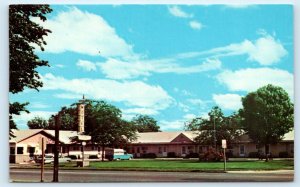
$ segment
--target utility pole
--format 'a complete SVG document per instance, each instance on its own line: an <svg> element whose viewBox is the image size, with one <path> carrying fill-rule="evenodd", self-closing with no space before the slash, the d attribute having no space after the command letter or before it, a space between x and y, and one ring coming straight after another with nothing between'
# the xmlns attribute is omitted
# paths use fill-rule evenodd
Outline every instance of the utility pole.
<svg viewBox="0 0 300 187"><path fill-rule="evenodd" d="M54 159L53 176L53 182L58 182L58 175L59 165L58 167L59 163L58 161L59 151L59 134L60 122L61 116L59 112L58 115L55 116L55 142L54 155Z"/></svg>
<svg viewBox="0 0 300 187"><path fill-rule="evenodd" d="M44 154L45 150L45 144L44 137L42 137L41 140L40 144L41 143L42 156L41 167L41 182L44 182L44 162L45 152Z"/></svg>
<svg viewBox="0 0 300 187"><path fill-rule="evenodd" d="M214 127L214 147L216 151L217 146L216 143L217 143L216 136L216 131L215 118L215 114L214 117L214 125L213 123Z"/></svg>

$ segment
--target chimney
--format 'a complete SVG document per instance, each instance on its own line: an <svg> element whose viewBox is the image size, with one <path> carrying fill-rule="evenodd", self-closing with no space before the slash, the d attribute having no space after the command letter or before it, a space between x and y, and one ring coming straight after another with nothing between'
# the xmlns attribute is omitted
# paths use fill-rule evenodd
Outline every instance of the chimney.
<svg viewBox="0 0 300 187"><path fill-rule="evenodd" d="M78 116L78 132L79 134L83 134L84 132L84 120L85 122L84 118L85 114L84 115L85 111L85 107L84 103L85 99L83 94L83 99L78 101L80 102L77 104Z"/></svg>

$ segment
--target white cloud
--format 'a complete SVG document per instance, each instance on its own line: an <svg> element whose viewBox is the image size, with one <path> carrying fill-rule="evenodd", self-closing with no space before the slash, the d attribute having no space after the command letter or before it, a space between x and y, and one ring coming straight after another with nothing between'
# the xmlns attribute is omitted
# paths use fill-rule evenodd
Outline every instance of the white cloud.
<svg viewBox="0 0 300 187"><path fill-rule="evenodd" d="M180 109L185 112L189 112L191 108L187 105L181 102L177 102L179 103L177 104Z"/></svg>
<svg viewBox="0 0 300 187"><path fill-rule="evenodd" d="M246 55L248 56L247 61L253 61L257 62L261 65L267 66L278 63L282 58L288 54L287 50L284 47L279 40L274 39L274 37L264 32L263 36L254 41L247 40L247 39L242 42L238 43L233 43L226 46L219 47L204 51L196 52L190 52L184 53L177 55L177 58L193 58L197 57L202 56L206 58L218 58L228 56L235 56ZM260 33L262 33L261 31L260 29Z"/></svg>
<svg viewBox="0 0 300 187"><path fill-rule="evenodd" d="M157 110L150 108L130 108L128 109L122 109L122 113L127 114L125 115L131 114L133 114L137 115L135 114L148 115L156 115L158 114L158 110Z"/></svg>
<svg viewBox="0 0 300 187"><path fill-rule="evenodd" d="M227 8L242 9L247 8L255 5L245 4L229 4L225 6L227 7L225 8Z"/></svg>
<svg viewBox="0 0 300 187"><path fill-rule="evenodd" d="M89 98L98 99L104 99L109 101L118 102L123 102L129 106L134 106L144 108L150 108L156 110L161 110L166 108L170 106L173 100L163 88L157 85L149 85L145 83L140 81L136 81L128 82L126 81L120 82L112 80L102 79L90 79L86 78L78 79L66 79L62 77L56 77L49 73L42 76L42 80L45 86L41 89L50 90L61 90L66 91L67 96L78 96L84 94Z"/></svg>
<svg viewBox="0 0 300 187"><path fill-rule="evenodd" d="M233 110L237 110L241 108L242 108L241 97L240 95L234 94L213 94L213 99L217 105L221 107L222 109Z"/></svg>
<svg viewBox="0 0 300 187"><path fill-rule="evenodd" d="M199 99L187 99L187 102L195 106L193 107L197 110L202 109L200 110L204 110L206 109L208 105L206 105L212 101L204 100L206 101Z"/></svg>
<svg viewBox="0 0 300 187"><path fill-rule="evenodd" d="M176 87L173 89L176 93L178 93L185 96L194 96L194 94L189 91L184 89L180 90Z"/></svg>
<svg viewBox="0 0 300 187"><path fill-rule="evenodd" d="M205 105L206 104L203 100L199 99L188 99L187 101L192 104L195 105Z"/></svg>
<svg viewBox="0 0 300 187"><path fill-rule="evenodd" d="M158 124L160 127L162 131L170 130L177 131L184 130L184 126L185 120L178 120L170 121L162 120L158 122Z"/></svg>
<svg viewBox="0 0 300 187"><path fill-rule="evenodd" d="M287 91L291 98L293 98L294 92L293 79L293 75L287 71L278 69L264 68L246 68L248 69L243 69L235 71L228 70L221 73L217 76L218 81L228 87L229 91L247 91L245 92L255 91L259 88L268 84L272 84L281 87Z"/></svg>
<svg viewBox="0 0 300 187"><path fill-rule="evenodd" d="M93 63L89 61L83 60L79 60L76 64L77 66L87 71L96 71L97 69L96 64Z"/></svg>
<svg viewBox="0 0 300 187"><path fill-rule="evenodd" d="M40 109L49 108L49 105L41 103L42 102L31 102L29 106L33 108L37 108Z"/></svg>
<svg viewBox="0 0 300 187"><path fill-rule="evenodd" d="M106 76L107 78L118 79L130 79L135 78L141 76L149 76L153 73L171 73L182 74L197 73L214 70L221 68L221 61L217 59L207 59L199 65L196 65L184 67L178 64L179 63L174 63L175 59L160 59L156 60L128 62L115 59L109 59L103 63L97 63L100 67L102 71Z"/></svg>
<svg viewBox="0 0 300 187"><path fill-rule="evenodd" d="M269 36L264 36L266 37L259 38L255 43L254 47L248 51L249 55L249 60L252 61L256 61L260 63L262 65L271 65L280 61L280 59L286 55L287 55L287 52L279 41L275 41L273 37Z"/></svg>
<svg viewBox="0 0 300 187"><path fill-rule="evenodd" d="M187 120L191 120L197 117L195 114L187 114L182 117Z"/></svg>
<svg viewBox="0 0 300 187"><path fill-rule="evenodd" d="M53 66L60 68L64 68L66 66L62 64L56 64Z"/></svg>
<svg viewBox="0 0 300 187"><path fill-rule="evenodd" d="M198 30L202 29L203 26L200 22L193 20L194 21L190 21L189 24L192 29Z"/></svg>
<svg viewBox="0 0 300 187"><path fill-rule="evenodd" d="M45 22L33 20L40 23L44 27L53 31L45 39L47 43L46 47L45 45L46 52L57 53L61 53L66 51L70 51L83 54L92 55L100 55L104 57L118 57L131 58L137 55L133 51L133 46L129 44L116 33L115 29L106 22L101 16L77 9L75 6L67 11L62 11L58 13L55 17L49 19Z"/></svg>
<svg viewBox="0 0 300 187"><path fill-rule="evenodd" d="M52 115L56 113L57 112L45 111L30 111L30 113L23 112L22 111L20 115L13 115L13 119L16 124L18 124L18 128L23 129L28 128L27 123L27 122L35 117L40 117L45 119L46 120L50 118L51 116Z"/></svg>
<svg viewBox="0 0 300 187"><path fill-rule="evenodd" d="M172 6L168 7L169 12L174 16L176 17L185 18L191 18L194 16L191 14L189 14L180 9L178 6Z"/></svg>

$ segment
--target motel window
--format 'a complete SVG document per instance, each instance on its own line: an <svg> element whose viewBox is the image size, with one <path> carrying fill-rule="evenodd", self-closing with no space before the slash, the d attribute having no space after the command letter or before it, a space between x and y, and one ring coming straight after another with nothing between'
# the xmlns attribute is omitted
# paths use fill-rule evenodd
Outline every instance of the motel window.
<svg viewBox="0 0 300 187"><path fill-rule="evenodd" d="M158 150L159 154L163 153L162 152L162 147L159 147Z"/></svg>
<svg viewBox="0 0 300 187"><path fill-rule="evenodd" d="M79 147L78 146L74 146L73 149L74 151L78 151L79 149Z"/></svg>
<svg viewBox="0 0 300 187"><path fill-rule="evenodd" d="M145 153L146 153L148 148L146 147L142 147L142 152Z"/></svg>
<svg viewBox="0 0 300 187"><path fill-rule="evenodd" d="M17 154L23 154L24 148L22 147L17 147Z"/></svg>
<svg viewBox="0 0 300 187"><path fill-rule="evenodd" d="M194 147L192 146L188 146L188 149L189 153L193 153L193 151Z"/></svg>
<svg viewBox="0 0 300 187"><path fill-rule="evenodd" d="M136 148L132 147L132 153L135 153L135 149Z"/></svg>
<svg viewBox="0 0 300 187"><path fill-rule="evenodd" d="M137 153L140 153L140 147L137 147Z"/></svg>
<svg viewBox="0 0 300 187"><path fill-rule="evenodd" d="M164 147L163 150L163 152L167 152L166 147Z"/></svg>
<svg viewBox="0 0 300 187"><path fill-rule="evenodd" d="M186 147L184 145L182 148L182 154L186 154Z"/></svg>
<svg viewBox="0 0 300 187"><path fill-rule="evenodd" d="M258 144L257 143L256 148L258 150L260 148Z"/></svg>
<svg viewBox="0 0 300 187"><path fill-rule="evenodd" d="M243 155L245 154L245 146L244 145L240 145L240 154Z"/></svg>

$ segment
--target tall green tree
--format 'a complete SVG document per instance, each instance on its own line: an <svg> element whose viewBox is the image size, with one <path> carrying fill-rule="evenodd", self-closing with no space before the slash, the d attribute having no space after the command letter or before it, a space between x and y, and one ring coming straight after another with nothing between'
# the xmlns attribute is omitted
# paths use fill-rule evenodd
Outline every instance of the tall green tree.
<svg viewBox="0 0 300 187"><path fill-rule="evenodd" d="M34 118L30 120L27 123L27 127L28 125L29 129L49 129L49 126L48 121L41 117L34 117Z"/></svg>
<svg viewBox="0 0 300 187"><path fill-rule="evenodd" d="M78 119L77 109L75 106L75 104L71 105L73 106L68 107L64 107L60 110L61 116L61 123L60 130L68 130L77 131L78 127L77 121ZM55 121L54 116L51 116L48 121L49 125L49 129L55 130Z"/></svg>
<svg viewBox="0 0 300 187"><path fill-rule="evenodd" d="M253 141L260 145L265 145L265 152L267 153L268 144L273 144L279 142L284 136L287 132L291 131L294 126L294 106L289 97L287 92L283 88L269 84L269 85L260 88L256 91L250 93L243 98L242 99L243 109L240 110L240 114L243 118L242 123L246 132ZM268 157L266 157L266 161L268 161Z"/></svg>
<svg viewBox="0 0 300 187"><path fill-rule="evenodd" d="M38 88L43 86L38 73L36 70L37 67L44 66L49 66L47 61L41 60L34 52L35 48L34 45L39 47L42 50L44 50L43 46L47 44L44 39L44 36L48 35L51 31L42 27L38 24L32 21L32 18L36 18L46 22L46 14L50 13L53 10L47 5L10 5L9 8L9 64L10 68L9 75L10 76L9 83L9 93L15 94L23 91L25 87L38 90ZM9 109L10 128L15 128L17 127L10 124L15 124L13 121L13 115L20 115L20 111L29 112L26 108L27 103L19 104L21 103L10 103Z"/></svg>
<svg viewBox="0 0 300 187"><path fill-rule="evenodd" d="M131 122L125 121L121 118L122 116L121 110L114 106L103 101L85 100L85 134L92 136L92 142L96 143L102 147L102 153L104 153L105 147L118 147L126 148L129 142L136 138L136 127ZM60 130L77 130L78 125L77 118L78 120L77 111L77 103L73 103L70 107L65 107L61 109L61 125ZM49 120L50 125L50 129L54 129L54 119L52 116ZM102 160L104 160L104 155L102 155Z"/></svg>
<svg viewBox="0 0 300 187"><path fill-rule="evenodd" d="M225 117L221 109L217 106L214 106L208 114L208 118L199 117L194 119L190 122L186 124L185 129L194 131L198 132L198 136L195 137L194 141L201 145L209 145L217 149L220 147L222 138L227 140L227 145L229 146L237 140L237 137L241 135L242 131L240 123L240 119L239 115L235 113L231 116Z"/></svg>
<svg viewBox="0 0 300 187"><path fill-rule="evenodd" d="M102 148L102 153L104 153L105 147L121 147L119 146L125 147L125 143L126 144L136 138L135 128L132 124L121 119L122 115L121 110L112 105L109 104L103 101L91 101L86 104L86 110L85 121L86 119L85 125L86 133L92 137L92 142L99 144ZM102 154L102 162L104 159L104 154Z"/></svg>
<svg viewBox="0 0 300 187"><path fill-rule="evenodd" d="M9 105L9 137L12 138L10 137L15 137L12 132L11 130L13 129L17 129L17 126L13 120L13 116L11 115L20 115L20 112L23 111L27 113L29 113L29 111L24 107L29 103L24 103L22 104L18 102L15 102Z"/></svg>
<svg viewBox="0 0 300 187"><path fill-rule="evenodd" d="M137 115L132 119L132 123L136 126L138 132L158 132L160 131L160 127L157 125L157 121L153 118L147 115Z"/></svg>

